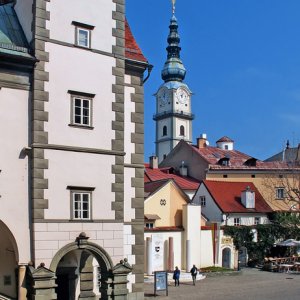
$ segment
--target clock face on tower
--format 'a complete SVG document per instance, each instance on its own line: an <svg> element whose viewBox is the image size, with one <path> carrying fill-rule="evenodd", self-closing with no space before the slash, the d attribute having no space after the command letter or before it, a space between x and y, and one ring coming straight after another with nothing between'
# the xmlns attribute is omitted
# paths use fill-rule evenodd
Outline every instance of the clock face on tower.
<svg viewBox="0 0 300 300"><path fill-rule="evenodd" d="M176 95L175 96L177 101L181 104L187 104L189 96L187 92L184 89L180 88L176 91Z"/></svg>
<svg viewBox="0 0 300 300"><path fill-rule="evenodd" d="M170 99L170 95L168 90L167 89L163 89L159 92L158 97L159 104L163 106L168 103Z"/></svg>

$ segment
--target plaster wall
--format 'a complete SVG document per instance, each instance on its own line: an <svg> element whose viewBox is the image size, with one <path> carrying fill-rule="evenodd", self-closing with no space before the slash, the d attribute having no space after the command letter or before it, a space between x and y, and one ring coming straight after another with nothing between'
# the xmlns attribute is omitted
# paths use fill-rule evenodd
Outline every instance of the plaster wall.
<svg viewBox="0 0 300 300"><path fill-rule="evenodd" d="M28 43L30 43L32 39L32 23L33 17L32 10L33 0L17 0L14 8L17 15L20 23L23 29L25 35L27 39Z"/></svg>
<svg viewBox="0 0 300 300"><path fill-rule="evenodd" d="M201 206L188 204L183 206L183 226L185 230L184 233L184 237L185 241L190 241L190 265L185 265L186 270L190 270L193 264L199 266L201 261L200 259L201 253ZM186 256L185 250L184 255Z"/></svg>
<svg viewBox="0 0 300 300"><path fill-rule="evenodd" d="M201 246L200 250L201 254L201 262L200 264L201 268L210 267L210 266L214 266L213 255L213 235L212 230L202 229L201 232ZM225 248L229 248L231 252L231 257L230 266L233 270L235 266L235 251L234 247L232 243L225 243L223 238L225 237L224 234L223 230L220 230L219 244L218 247L219 248L218 253L218 262L215 266L222 266L222 250ZM231 238L230 241L232 241Z"/></svg>
<svg viewBox="0 0 300 300"><path fill-rule="evenodd" d="M171 226L170 209L171 205L170 188L170 182L162 187L156 192L145 200L144 205L144 214L156 214L161 218L155 221L155 227ZM165 205L161 205L160 201L162 200L166 200L166 204Z"/></svg>
<svg viewBox="0 0 300 300"><path fill-rule="evenodd" d="M112 19L112 11L116 11L116 5L113 1L101 0L91 0L87 1L75 0L50 0L52 1L47 3L47 10L50 12L51 18L47 23L47 27L50 31L50 39L61 41L71 44L75 44L75 27L72 23L72 21L83 23L88 25L95 26L91 33L91 48L111 53L112 51L112 45L116 45L116 39L112 35L112 28L116 28L116 21ZM68 8L72 6L72 10Z"/></svg>
<svg viewBox="0 0 300 300"><path fill-rule="evenodd" d="M164 244L164 262L165 270L167 270L168 265L168 253L169 241L169 237L173 237L174 260L174 267L177 266L181 269L183 268L183 261L184 261L182 249L186 246L183 243L183 233L182 231L178 231L176 232L172 231L168 232L161 231L156 233L152 232L145 232L144 234L144 238L145 244L146 246L146 241L147 237L153 238L152 237L157 234L158 234L163 236ZM147 259L145 255L145 271L146 269Z"/></svg>
<svg viewBox="0 0 300 300"><path fill-rule="evenodd" d="M135 151L135 144L131 142L131 136L135 131L135 125L132 121L132 115L135 111L135 102L131 102L131 95L135 93L135 89L133 87L125 86L124 91L124 107L127 109L124 109L124 146L125 155L124 160L125 163L130 164L131 162L131 154L136 152ZM131 84L131 76L127 75L125 75L125 84Z"/></svg>
<svg viewBox="0 0 300 300"><path fill-rule="evenodd" d="M164 119L157 121L158 123L158 135L157 133L158 140L166 138L170 138L170 137L172 133L171 123L171 119L167 118L169 119ZM163 127L166 126L167 126L167 135L164 136L163 133Z"/></svg>
<svg viewBox="0 0 300 300"><path fill-rule="evenodd" d="M38 266L41 262L45 262L45 268L49 268L53 258L59 249L70 243L75 241L77 236L84 231L89 238L89 241L97 244L105 249L110 256L114 264L117 264L120 260L124 258L124 231L122 223L96 222L97 223L85 222L64 222L60 223L56 222L44 222L42 223L35 223L35 256L35 262Z"/></svg>
<svg viewBox="0 0 300 300"><path fill-rule="evenodd" d="M260 219L260 224L269 224L269 221L266 215L257 213L258 214L251 213L253 214L230 214L227 218L227 224L227 225L232 226L234 225L234 218L240 218L241 220L241 225L247 225L245 226L255 225L255 217L259 217ZM225 226L226 222L224 222L221 224Z"/></svg>
<svg viewBox="0 0 300 300"><path fill-rule="evenodd" d="M172 142L170 141L163 141L165 142L160 142L156 144L157 148L158 149L157 154L159 161L159 163L164 160L163 159L164 155L168 155L169 154L171 150L171 146Z"/></svg>
<svg viewBox="0 0 300 300"><path fill-rule="evenodd" d="M112 191L112 187L111 183L114 182L114 175L110 173L115 160L114 156L110 156L76 152L63 151L45 150L45 157L49 162L49 169L45 170L45 178L47 178L49 183L48 190L45 190L45 197L49 202L49 207L45 212L45 219L53 219L70 220L71 214L71 204L70 191L67 186L91 187L95 188L92 194L92 219L105 219L107 220L115 218L115 213L111 207L112 203L115 199L115 195Z"/></svg>
<svg viewBox="0 0 300 300"><path fill-rule="evenodd" d="M111 122L116 117L112 109L112 103L115 97L112 91L112 85L115 81L115 77L112 74L112 68L115 64L115 60L111 57L97 54L80 49L60 46L55 44L47 43L45 48L50 54L50 61L46 65L46 71L49 72L50 80L46 85L46 89L49 93L49 102L45 104L46 109L49 113L49 121L45 123L45 130L48 131L48 138L49 144L68 145L72 146L96 148L107 149L111 149L111 141L114 137L114 133ZM74 127L68 126L71 122L71 96L67 90L96 94L92 101L92 129ZM55 80L50 79L55 78Z"/></svg>
<svg viewBox="0 0 300 300"><path fill-rule="evenodd" d="M135 236L136 235L132 234L132 225L125 225L123 226L124 232L124 253L123 257L128 259L129 264L133 265L134 264L136 263L136 257L133 253L132 247L133 248L135 244ZM130 293L131 291L132 293L132 286L136 281L136 275L132 273L131 272L128 276L128 280L127 287Z"/></svg>
<svg viewBox="0 0 300 300"><path fill-rule="evenodd" d="M0 148L0 171L0 192L1 200L0 219L10 230L16 241L19 254L19 263L28 263L31 257L30 252L29 217L29 203L28 174L29 170L28 161L28 156L21 150L28 145L28 119L29 99L30 95L28 91L5 88L0 88L0 133L2 144Z"/></svg>
<svg viewBox="0 0 300 300"><path fill-rule="evenodd" d="M135 187L132 187L132 181L135 177L135 169L133 168L128 168L124 167L124 220L125 222L129 222L135 219L135 210L132 206L132 199L135 198Z"/></svg>
<svg viewBox="0 0 300 300"><path fill-rule="evenodd" d="M208 221L213 222L222 222L222 212L213 200L210 194L207 190L205 186L201 184L195 195L193 199L193 203L201 205L200 204L200 198L201 196L205 196L206 200L206 205L202 207L202 212L204 216L208 218Z"/></svg>
<svg viewBox="0 0 300 300"><path fill-rule="evenodd" d="M172 166L177 169L181 166L183 160L185 162L185 166L189 167L188 168L188 175L195 178L199 180L204 180L206 175L205 170L207 169L208 165L204 160L200 158L198 154L194 151L187 145L185 143L178 146L179 147L168 156L160 166L162 167L167 166Z"/></svg>
<svg viewBox="0 0 300 300"><path fill-rule="evenodd" d="M190 128L189 123L190 121L182 119L175 119L176 137L180 139L189 140L191 139ZM180 133L180 127L183 126L184 126L184 136L181 136Z"/></svg>
<svg viewBox="0 0 300 300"><path fill-rule="evenodd" d="M186 202L183 196L174 185L172 182L169 182L145 201L145 214L157 214L161 219L155 221L155 227L172 226L182 226L182 206L186 204ZM166 205L161 205L160 200L166 200Z"/></svg>

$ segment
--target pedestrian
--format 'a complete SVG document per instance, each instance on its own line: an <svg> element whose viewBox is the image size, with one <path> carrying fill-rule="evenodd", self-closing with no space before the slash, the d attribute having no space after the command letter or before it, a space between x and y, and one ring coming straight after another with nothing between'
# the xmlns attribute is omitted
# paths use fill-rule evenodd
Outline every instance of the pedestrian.
<svg viewBox="0 0 300 300"><path fill-rule="evenodd" d="M194 286L196 282L196 280L198 270L196 266L194 264L190 271L192 277L193 283Z"/></svg>
<svg viewBox="0 0 300 300"><path fill-rule="evenodd" d="M180 271L176 265L173 275L173 279L175 280L175 287L176 285L179 286L180 272Z"/></svg>

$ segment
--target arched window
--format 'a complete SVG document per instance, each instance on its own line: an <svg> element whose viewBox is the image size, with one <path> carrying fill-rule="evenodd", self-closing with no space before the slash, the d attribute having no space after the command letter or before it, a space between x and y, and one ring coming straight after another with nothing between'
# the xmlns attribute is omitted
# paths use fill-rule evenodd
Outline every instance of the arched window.
<svg viewBox="0 0 300 300"><path fill-rule="evenodd" d="M180 128L180 136L184 136L185 134L185 129L183 125L181 125Z"/></svg>
<svg viewBox="0 0 300 300"><path fill-rule="evenodd" d="M163 136L167 136L167 126L163 126Z"/></svg>

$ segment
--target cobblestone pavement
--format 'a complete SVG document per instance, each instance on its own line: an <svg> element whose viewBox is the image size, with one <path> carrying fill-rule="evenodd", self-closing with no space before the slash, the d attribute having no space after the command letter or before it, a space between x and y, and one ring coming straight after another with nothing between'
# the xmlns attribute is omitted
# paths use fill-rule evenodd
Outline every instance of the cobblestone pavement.
<svg viewBox="0 0 300 300"><path fill-rule="evenodd" d="M222 275L210 275L205 279L197 282L196 286L192 286L192 282L182 282L179 287L174 287L173 283L169 285L169 296L165 297L165 292L159 292L158 296L154 297L153 292L153 283L145 283L145 300L181 299L194 300L194 299L217 300L266 300L270 299L275 300L300 300L300 275L296 274L282 273L274 273L263 271L256 269L243 269L242 271L225 275L226 273Z"/></svg>

